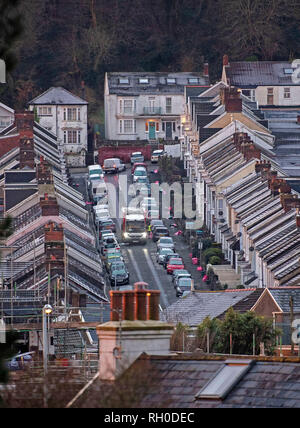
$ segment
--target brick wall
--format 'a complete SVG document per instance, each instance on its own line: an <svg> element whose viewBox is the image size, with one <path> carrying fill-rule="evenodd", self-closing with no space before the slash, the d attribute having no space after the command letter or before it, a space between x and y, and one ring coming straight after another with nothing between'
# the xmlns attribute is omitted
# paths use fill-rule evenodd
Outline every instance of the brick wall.
<svg viewBox="0 0 300 428"><path fill-rule="evenodd" d="M125 163L130 163L130 157L132 152L138 152L136 151L142 152L146 161L151 159L151 155L153 150L152 146L150 144L145 146L139 147L135 145L117 146L104 146L99 148L98 152L98 156L99 164L103 165L104 160L110 158L119 158Z"/></svg>

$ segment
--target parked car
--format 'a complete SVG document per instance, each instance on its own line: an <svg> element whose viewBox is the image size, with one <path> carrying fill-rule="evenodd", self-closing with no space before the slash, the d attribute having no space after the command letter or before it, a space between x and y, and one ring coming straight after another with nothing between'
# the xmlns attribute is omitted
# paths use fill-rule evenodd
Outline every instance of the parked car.
<svg viewBox="0 0 300 428"><path fill-rule="evenodd" d="M153 232L152 238L153 242L155 242L159 241L160 238L165 237L169 237L169 230L164 226L158 226L153 230L152 234Z"/></svg>
<svg viewBox="0 0 300 428"><path fill-rule="evenodd" d="M111 253L105 258L104 263L105 267L107 271L108 273L109 271L110 267L112 263L123 262L124 262L124 259L121 253Z"/></svg>
<svg viewBox="0 0 300 428"><path fill-rule="evenodd" d="M175 250L175 247L174 242L172 238L168 236L164 236L160 238L159 239L157 242L157 249L164 248L172 248L170 249Z"/></svg>
<svg viewBox="0 0 300 428"><path fill-rule="evenodd" d="M108 231L116 232L116 226L112 219L108 218L105 219L100 221L99 221L98 225L99 231L99 238L103 237L102 236L103 232Z"/></svg>
<svg viewBox="0 0 300 428"><path fill-rule="evenodd" d="M181 259L181 257L178 253L174 253L170 255L166 255L165 258L164 262L163 263L163 267L166 269L170 259L173 258L177 258Z"/></svg>
<svg viewBox="0 0 300 428"><path fill-rule="evenodd" d="M156 259L159 264L163 264L166 256L169 255L173 255L174 253L174 251L172 249L168 248L160 248L158 252L157 253Z"/></svg>
<svg viewBox="0 0 300 428"><path fill-rule="evenodd" d="M176 295L177 297L182 296L184 291L189 291L190 293L193 289L193 283L194 285L192 278L184 277L180 277L182 276L178 275L177 274L176 279L174 282L174 287L176 291Z"/></svg>
<svg viewBox="0 0 300 428"><path fill-rule="evenodd" d="M143 152L133 152L131 155L131 164L133 165L135 163L144 163L144 157L142 153Z"/></svg>
<svg viewBox="0 0 300 428"><path fill-rule="evenodd" d="M147 170L145 168L141 167L137 167L134 172L133 177L133 183L136 183L138 179L138 178L145 177L147 178Z"/></svg>
<svg viewBox="0 0 300 428"><path fill-rule="evenodd" d="M126 267L124 262L116 262L111 264L109 268L109 279L111 283L111 287L112 286L124 285L129 284L129 273Z"/></svg>
<svg viewBox="0 0 300 428"><path fill-rule="evenodd" d="M141 167L142 167L147 170L147 164L142 162L138 162L134 163L132 168L131 170L131 174L133 175L136 168Z"/></svg>
<svg viewBox="0 0 300 428"><path fill-rule="evenodd" d="M126 169L126 165L118 158L112 158L108 159L105 159L104 162L103 169L104 173L108 174L109 173L117 173L125 170Z"/></svg>
<svg viewBox="0 0 300 428"><path fill-rule="evenodd" d="M176 280L180 278L191 278L191 275L187 270L183 269L183 270L175 272L174 273L172 279L172 281L175 285Z"/></svg>
<svg viewBox="0 0 300 428"><path fill-rule="evenodd" d="M181 289L180 287L176 287L175 291L176 293L176 297L184 298L186 296L191 293L191 290Z"/></svg>
<svg viewBox="0 0 300 428"><path fill-rule="evenodd" d="M113 249L120 250L120 247L118 242L116 239L111 237L112 238L107 238L107 240L103 242L103 245L101 246L101 250L100 250L102 255L105 256L107 252L109 249Z"/></svg>
<svg viewBox="0 0 300 428"><path fill-rule="evenodd" d="M165 155L164 150L156 150L152 152L151 161L151 163L157 163L159 159L159 157Z"/></svg>
<svg viewBox="0 0 300 428"><path fill-rule="evenodd" d="M178 258L171 258L169 261L168 265L167 263L167 273L169 274L173 274L174 271L179 270L183 270L184 268L183 260Z"/></svg>

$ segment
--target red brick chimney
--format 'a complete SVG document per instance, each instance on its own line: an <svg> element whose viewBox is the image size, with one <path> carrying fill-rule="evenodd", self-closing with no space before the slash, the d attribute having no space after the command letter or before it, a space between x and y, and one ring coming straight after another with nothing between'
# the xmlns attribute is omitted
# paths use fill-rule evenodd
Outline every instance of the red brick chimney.
<svg viewBox="0 0 300 428"><path fill-rule="evenodd" d="M266 161L267 160L262 160L264 161L258 161L255 166L255 169L256 173L261 173L262 178L268 178L269 171L271 170L271 163Z"/></svg>
<svg viewBox="0 0 300 428"><path fill-rule="evenodd" d="M220 95L222 104L225 106L225 111L229 113L241 113L242 111L242 100L240 94L240 93L237 88L233 87L223 87L225 88L221 88L221 92Z"/></svg>
<svg viewBox="0 0 300 428"><path fill-rule="evenodd" d="M247 133L239 132L240 133L236 133L235 132L233 141L235 145L235 146L244 156L247 161L251 159L260 159L261 157L261 153L260 151L251 140L248 134Z"/></svg>
<svg viewBox="0 0 300 428"><path fill-rule="evenodd" d="M229 64L229 58L227 54L226 53L223 57L223 66L228 66Z"/></svg>
<svg viewBox="0 0 300 428"><path fill-rule="evenodd" d="M44 184L53 184L53 180L52 169L50 165L48 163L43 157L40 157L40 162L37 166L37 175L38 183L39 185Z"/></svg>
<svg viewBox="0 0 300 428"><path fill-rule="evenodd" d="M300 199L298 199L297 195L291 194L286 194L280 193L280 201L285 212L286 213L290 211L291 209L296 208L300 208Z"/></svg>
<svg viewBox="0 0 300 428"><path fill-rule="evenodd" d="M34 170L35 164L34 139L33 132L34 116L34 112L25 112L23 113L19 113L15 114L15 121L17 129L19 134L20 156L20 168L28 167Z"/></svg>
<svg viewBox="0 0 300 428"><path fill-rule="evenodd" d="M59 214L59 207L57 201L58 200L54 197L49 197L48 194L45 194L40 200L40 204L42 211L42 216L58 216Z"/></svg>
<svg viewBox="0 0 300 428"><path fill-rule="evenodd" d="M160 291L152 290L147 289L148 284L142 283L136 283L133 291L110 291L111 301L111 321L119 321L119 317L122 312L122 320L133 321L159 320L159 309Z"/></svg>
<svg viewBox="0 0 300 428"><path fill-rule="evenodd" d="M203 75L206 77L209 77L209 65L206 61L206 63L204 63L203 71Z"/></svg>
<svg viewBox="0 0 300 428"><path fill-rule="evenodd" d="M48 271L51 271L51 275L54 275L56 273L62 275L64 274L64 258L65 254L64 249L64 233L62 224L56 225L52 222L45 226L44 232L45 236L45 244L46 264Z"/></svg>

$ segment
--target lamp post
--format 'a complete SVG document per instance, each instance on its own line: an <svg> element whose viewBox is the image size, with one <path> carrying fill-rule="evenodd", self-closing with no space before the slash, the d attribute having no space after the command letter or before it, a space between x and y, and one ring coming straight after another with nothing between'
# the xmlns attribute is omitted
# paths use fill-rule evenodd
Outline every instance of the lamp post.
<svg viewBox="0 0 300 428"><path fill-rule="evenodd" d="M47 374L48 364L49 345L48 334L47 322L48 318L52 312L53 311L52 306L48 304L43 307L42 314L42 320L43 340L43 360L44 372L45 376Z"/></svg>

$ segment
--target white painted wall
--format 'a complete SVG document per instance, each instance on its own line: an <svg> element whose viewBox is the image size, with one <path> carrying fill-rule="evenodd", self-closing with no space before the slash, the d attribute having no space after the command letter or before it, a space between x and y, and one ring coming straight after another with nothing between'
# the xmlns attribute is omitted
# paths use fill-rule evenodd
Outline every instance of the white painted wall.
<svg viewBox="0 0 300 428"><path fill-rule="evenodd" d="M37 111L39 113L39 107L47 107L51 108L51 114L44 116L40 116L38 113L40 125L58 137L58 143L63 145L67 163L68 166L85 166L85 154L87 150L88 138L88 110L87 105L55 105L43 106L36 105ZM69 144L64 142L64 131L80 131L80 144ZM64 110L70 108L75 108L80 110L80 120L70 121L64 119ZM29 109L34 110L33 105Z"/></svg>
<svg viewBox="0 0 300 428"><path fill-rule="evenodd" d="M255 90L255 96L257 101L259 105L268 105L267 96L268 88L273 88L274 100L273 105L280 106L295 106L300 105L300 86L273 86L258 86ZM284 88L290 88L290 98L284 98Z"/></svg>
<svg viewBox="0 0 300 428"><path fill-rule="evenodd" d="M184 95L158 95L152 94L133 96L118 96L114 94L110 95L107 88L105 95L105 138L111 140L134 140L138 139L145 140L149 139L149 134L146 130L146 122L152 120L159 123L159 131L156 132L156 139L162 138L166 138L166 131L163 131L162 122L175 122L175 130L172 129L172 140L176 137L180 138L180 129L181 121L180 117L184 112ZM120 131L120 120L136 120L136 132L126 133ZM123 110L120 109L120 102L125 100L136 100L136 110L125 114ZM161 108L161 114L157 115L151 115L151 113L144 115L144 108L149 108L150 104L149 98L154 98L152 106L156 109ZM172 108L170 114L166 113L166 98L172 98Z"/></svg>

